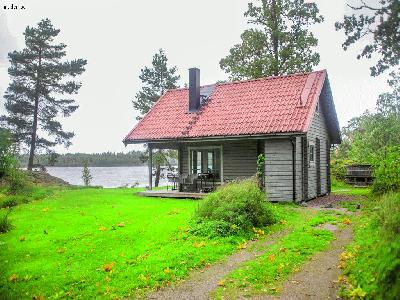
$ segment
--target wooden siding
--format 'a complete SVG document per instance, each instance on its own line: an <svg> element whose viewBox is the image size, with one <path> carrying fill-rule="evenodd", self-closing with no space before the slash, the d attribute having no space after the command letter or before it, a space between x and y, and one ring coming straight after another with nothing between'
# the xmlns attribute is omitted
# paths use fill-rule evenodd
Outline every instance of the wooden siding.
<svg viewBox="0 0 400 300"><path fill-rule="evenodd" d="M324 113L321 109L319 112L314 112L314 113L307 136L308 144L313 143L315 146L317 137L320 141L321 145L326 145L326 142L329 141L329 137L325 118ZM309 164L308 171L308 199L311 199L317 197L317 181L316 158L316 147L314 147L314 163ZM320 162L321 170L320 168L321 180L321 194L328 194L327 177L327 168L328 158L329 152L327 152L327 147L321 146L320 149Z"/></svg>
<svg viewBox="0 0 400 300"><path fill-rule="evenodd" d="M241 141L227 142L222 144L223 148L223 173L224 181L229 180L242 179L248 177L254 176L256 173L257 149L257 140L249 140L247 141Z"/></svg>
<svg viewBox="0 0 400 300"><path fill-rule="evenodd" d="M265 140L265 147L265 185L267 196L270 201L293 201L293 182L292 143L289 138L284 138L278 139L269 139Z"/></svg>

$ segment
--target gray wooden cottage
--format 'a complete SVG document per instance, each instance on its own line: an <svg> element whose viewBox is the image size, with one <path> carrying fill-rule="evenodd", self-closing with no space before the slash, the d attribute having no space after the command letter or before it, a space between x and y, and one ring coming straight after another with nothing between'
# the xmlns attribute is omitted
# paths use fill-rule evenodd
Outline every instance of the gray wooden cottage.
<svg viewBox="0 0 400 300"><path fill-rule="evenodd" d="M249 177L255 175L257 155L265 153L265 190L270 201L303 201L330 193L330 174L329 165L331 145L341 143L339 126L326 70L260 79L200 86L200 71L194 68L189 70L189 88L170 90L164 93L151 109L136 125L123 140L124 144L147 143L151 152L155 149L178 149L178 168L181 191L194 181L197 187L209 184L211 179L213 183L222 184L228 181ZM151 189L151 158L150 161L150 180L149 185Z"/></svg>

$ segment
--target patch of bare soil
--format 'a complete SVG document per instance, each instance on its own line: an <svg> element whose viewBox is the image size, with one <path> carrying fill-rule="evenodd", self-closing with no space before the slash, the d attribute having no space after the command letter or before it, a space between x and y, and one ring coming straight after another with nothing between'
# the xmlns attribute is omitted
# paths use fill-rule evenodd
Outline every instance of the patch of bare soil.
<svg viewBox="0 0 400 300"><path fill-rule="evenodd" d="M255 258L263 253L266 249L264 251L256 250L257 247L251 247L256 245L257 241L249 243L247 248L230 256L226 261L218 263L202 270L194 270L187 279L178 283L155 292L149 295L147 299L169 299L173 300L182 299L194 299L198 300L203 299L209 299L209 293L217 288L219 280L220 280L235 269L238 268L241 263ZM279 231L268 236L266 241L262 245L262 249L274 243L282 236L287 234L289 231Z"/></svg>
<svg viewBox="0 0 400 300"><path fill-rule="evenodd" d="M51 175L46 172L42 171L26 171L28 175L32 178L32 182L35 184L47 185L60 186L68 186L71 185L67 182L57 177Z"/></svg>
<svg viewBox="0 0 400 300"><path fill-rule="evenodd" d="M340 203L340 202L344 202L353 201L357 199L361 201L365 197L363 196L359 196L339 195L332 194L316 198L305 203L304 206L312 208L341 208Z"/></svg>
<svg viewBox="0 0 400 300"><path fill-rule="evenodd" d="M337 268L339 257L343 250L344 246L348 244L352 239L352 232L351 227L347 226L342 230L337 230L336 226L331 226L327 229L335 232L335 239L331 244L328 250L319 253L312 257L310 261L303 266L301 270L290 277L288 279L284 285L281 293L277 296L257 296L252 299L280 299L284 300L337 299L338 286L335 282L340 274L340 269Z"/></svg>

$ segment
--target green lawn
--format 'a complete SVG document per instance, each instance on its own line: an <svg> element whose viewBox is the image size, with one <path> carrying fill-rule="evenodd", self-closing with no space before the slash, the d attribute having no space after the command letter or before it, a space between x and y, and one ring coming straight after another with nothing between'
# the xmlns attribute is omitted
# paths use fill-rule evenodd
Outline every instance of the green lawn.
<svg viewBox="0 0 400 300"><path fill-rule="evenodd" d="M188 200L166 200L142 197L135 195L132 189L78 189L59 192L47 199L16 206L10 216L15 228L8 233L0 235L0 255L1 269L0 296L14 298L31 298L35 296L57 297L72 296L78 298L90 298L94 295L114 297L130 296L147 288L152 288L185 276L190 269L203 266L220 258L236 249L237 241L231 239L203 240L188 235L186 231L189 219L199 202Z"/></svg>
<svg viewBox="0 0 400 300"><path fill-rule="evenodd" d="M358 196L369 196L371 192L371 191L370 187L355 187L345 183L334 180L333 179L332 186L332 193L335 194L341 195Z"/></svg>
<svg viewBox="0 0 400 300"><path fill-rule="evenodd" d="M57 192L45 199L15 206L10 215L14 227L10 232L0 235L0 297L17 299L37 297L56 298L70 297L79 298L114 298L134 296L185 277L191 269L203 267L230 254L237 249L243 238L226 238L210 239L191 236L187 231L189 221L199 201L150 198L138 196L133 189L65 189ZM275 209L282 220L286 216L285 211L291 206L277 205Z"/></svg>

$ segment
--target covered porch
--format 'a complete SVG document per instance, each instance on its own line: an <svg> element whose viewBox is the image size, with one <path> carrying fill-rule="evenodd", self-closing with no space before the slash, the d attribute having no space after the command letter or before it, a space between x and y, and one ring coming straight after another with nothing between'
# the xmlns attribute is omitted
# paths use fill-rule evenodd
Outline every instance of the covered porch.
<svg viewBox="0 0 400 300"><path fill-rule="evenodd" d="M257 155L263 152L264 141L257 139L249 139L227 140L222 139L214 140L201 139L196 141L169 141L148 143L149 156L148 165L149 181L148 190L152 190L154 185L153 180L154 173L153 168L154 153L160 149L172 149L177 151L177 160L178 164L176 173L167 173L168 184L171 188L172 192L191 193L197 193L204 194L212 191L224 183L254 176L256 172L256 165Z"/></svg>
<svg viewBox="0 0 400 300"><path fill-rule="evenodd" d="M223 163L222 159L223 151L221 144L187 143L171 143L148 143L149 156L148 163L149 185L148 183L149 197L160 191L153 191L153 179L154 175L153 168L154 154L156 151L165 149L177 151L177 160L178 164L176 172L169 172L165 175L168 181L167 191L163 191L167 197L173 192L177 193L180 192L186 194L182 197L189 195L191 199L193 193L202 195L214 190L223 183Z"/></svg>

